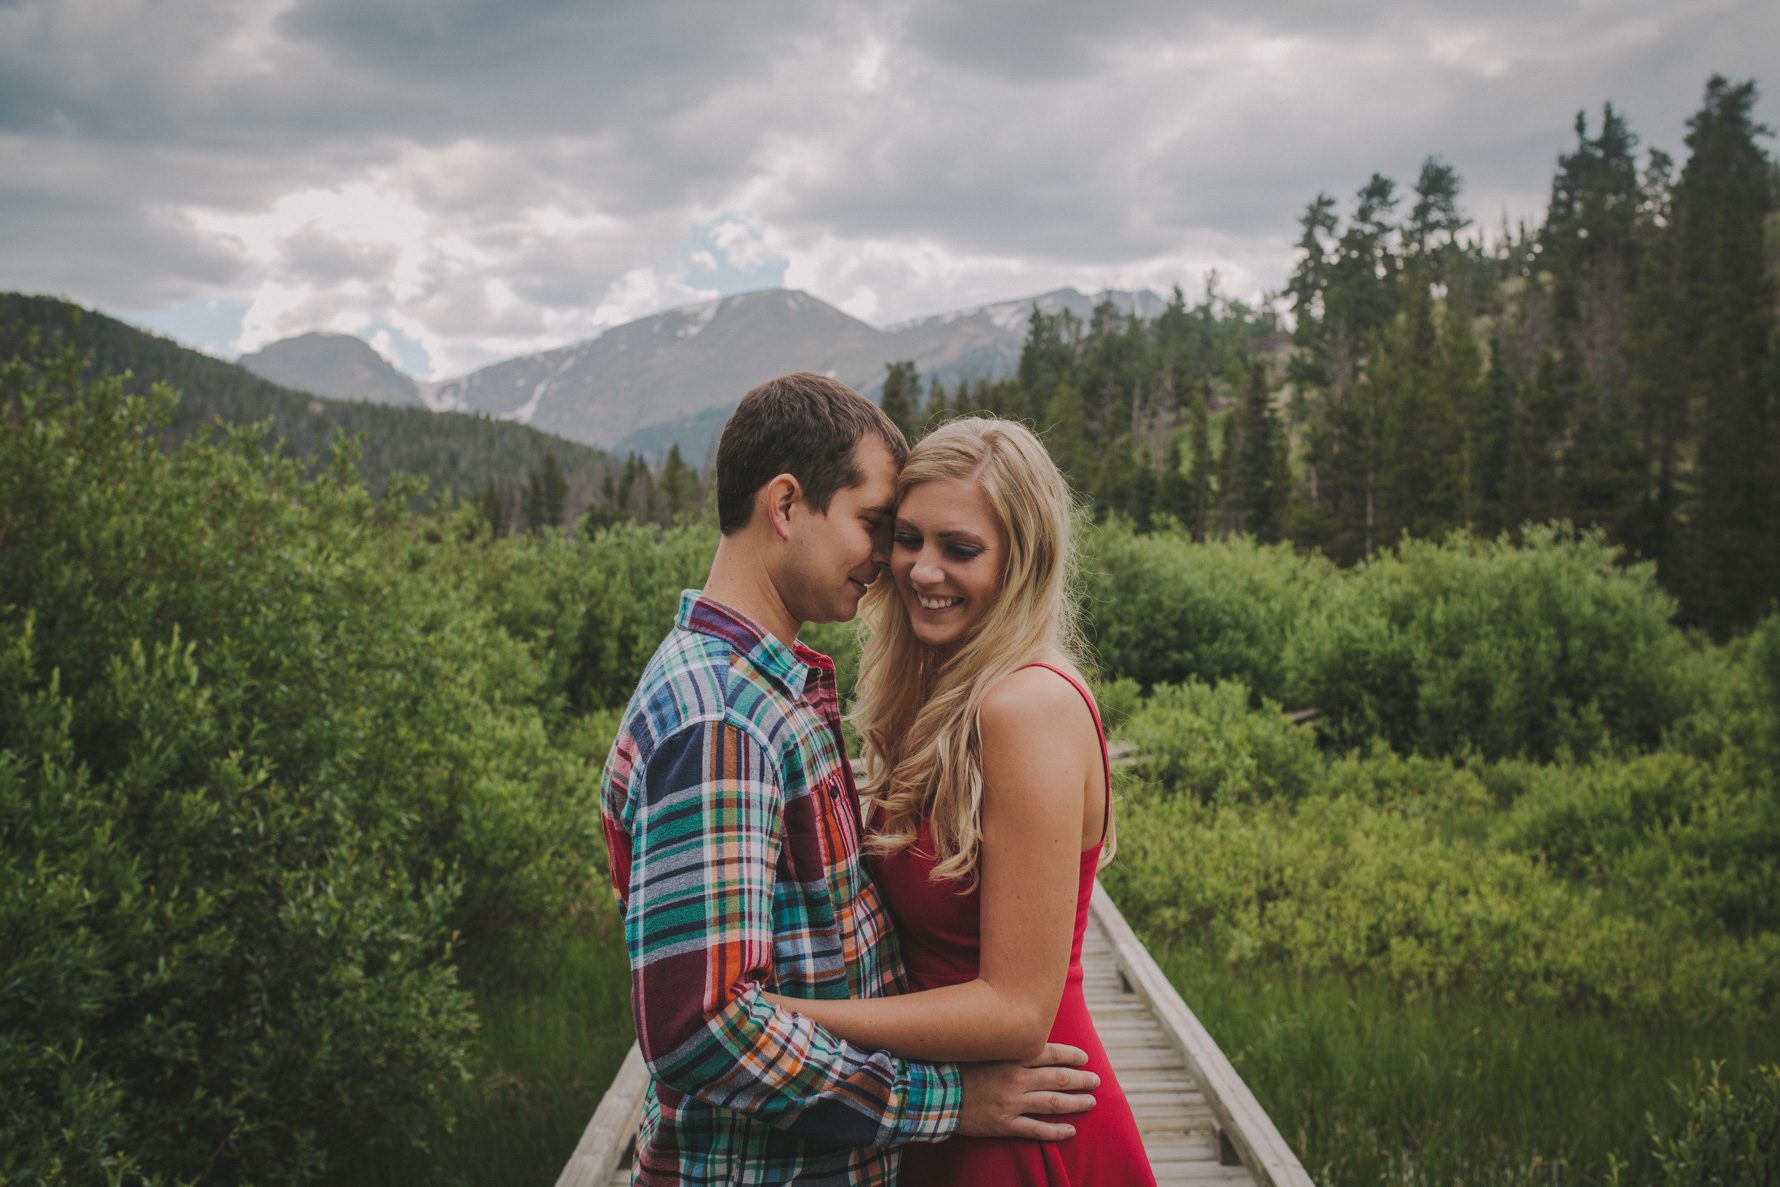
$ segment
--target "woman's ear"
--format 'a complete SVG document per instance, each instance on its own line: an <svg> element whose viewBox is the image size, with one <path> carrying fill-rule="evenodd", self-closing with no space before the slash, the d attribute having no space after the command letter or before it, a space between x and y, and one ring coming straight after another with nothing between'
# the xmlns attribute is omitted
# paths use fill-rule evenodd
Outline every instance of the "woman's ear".
<svg viewBox="0 0 1780 1187"><path fill-rule="evenodd" d="M788 539L792 530L792 521L797 507L801 499L801 485L795 476L788 473L781 473L769 481L762 490L769 525L779 539Z"/></svg>

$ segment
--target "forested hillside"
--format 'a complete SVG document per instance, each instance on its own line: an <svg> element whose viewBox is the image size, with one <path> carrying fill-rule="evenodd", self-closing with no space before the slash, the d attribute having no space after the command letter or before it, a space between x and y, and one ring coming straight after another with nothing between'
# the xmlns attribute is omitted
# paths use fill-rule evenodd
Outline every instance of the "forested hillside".
<svg viewBox="0 0 1780 1187"><path fill-rule="evenodd" d="M615 485L622 485L625 467L601 451L523 426L471 415L324 398L278 386L247 371L105 315L57 299L0 293L0 360L20 354L31 334L68 343L90 359L92 372L128 373L125 388L141 395L160 382L179 392L162 435L166 444L179 442L219 421L226 425L268 424L271 439L281 442L286 453L307 462L326 461L340 438L358 438L358 470L372 491L382 493L399 474L426 479L427 501L474 500L503 531L552 524L568 527L586 513L610 514ZM650 517L654 509L645 501L634 507L627 501L616 514Z"/></svg>
<svg viewBox="0 0 1780 1187"><path fill-rule="evenodd" d="M1461 177L1437 157L1428 157L1409 192L1376 173L1344 204L1320 193L1306 207L1284 315L1220 299L1213 288L1190 307L1177 289L1169 309L1148 323L1103 307L1088 321L1033 313L1017 378L925 395L912 369L892 370L884 400L911 427L941 409L989 409L1046 425L1051 449L1102 512L1121 511L1146 526L1158 512L1175 516L1198 540L1241 535L1313 548L1344 564L1377 554L1403 537L1438 537L1457 528L1486 536L1553 519L1603 529L1627 556L1652 560L1688 620L1724 634L1751 624L1780 592L1780 353L1775 344L1780 238L1780 178L1753 117L1755 84L1712 79L1688 129L1682 166L1656 147L1639 154L1639 138L1610 104L1595 121L1577 116L1575 147L1560 158L1544 222L1484 233L1463 210Z"/></svg>

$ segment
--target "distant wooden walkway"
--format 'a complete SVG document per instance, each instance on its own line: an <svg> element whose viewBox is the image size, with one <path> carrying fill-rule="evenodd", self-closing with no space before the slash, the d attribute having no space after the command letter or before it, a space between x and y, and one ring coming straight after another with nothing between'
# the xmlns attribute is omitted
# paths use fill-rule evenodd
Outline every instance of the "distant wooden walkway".
<svg viewBox="0 0 1780 1187"><path fill-rule="evenodd" d="M1138 940L1110 898L1097 884L1083 947L1084 993L1114 1069L1130 1101L1159 1185L1270 1187L1315 1187L1311 1179L1234 1069ZM634 1044L558 1180L557 1187L606 1187L629 1182L629 1158L649 1074Z"/></svg>

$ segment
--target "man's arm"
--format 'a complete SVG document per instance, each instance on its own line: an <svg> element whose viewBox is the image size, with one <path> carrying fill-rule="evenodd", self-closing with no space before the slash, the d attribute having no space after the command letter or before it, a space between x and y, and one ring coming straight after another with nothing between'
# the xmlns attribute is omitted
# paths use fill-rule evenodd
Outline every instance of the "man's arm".
<svg viewBox="0 0 1780 1187"><path fill-rule="evenodd" d="M964 1083L956 1067L909 1062L849 1045L809 1020L774 1006L761 993L773 967L773 884L782 835L782 792L774 762L744 729L725 722L691 723L660 741L631 790L631 866L626 909L626 937L632 968L632 999L642 1055L660 1083L711 1104L741 1111L801 1137L838 1144L872 1146L940 1140L958 1128Z"/></svg>
<svg viewBox="0 0 1780 1187"><path fill-rule="evenodd" d="M1077 913L1085 797L1091 782L1096 801L1101 798L1098 739L1077 691L1050 672L1031 667L1004 679L985 698L978 717L983 778L979 875L980 944L977 974L970 979L895 997L804 1002L769 995L769 999L801 1012L849 1041L914 1059L967 1061L1033 1059L1046 1044L1064 992Z"/></svg>

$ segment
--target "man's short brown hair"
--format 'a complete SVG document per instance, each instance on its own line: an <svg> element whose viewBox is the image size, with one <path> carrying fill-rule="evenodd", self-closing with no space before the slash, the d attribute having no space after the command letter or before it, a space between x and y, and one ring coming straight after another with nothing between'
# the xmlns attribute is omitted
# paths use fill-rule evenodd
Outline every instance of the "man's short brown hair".
<svg viewBox="0 0 1780 1187"><path fill-rule="evenodd" d="M798 480L804 497L816 510L825 513L836 491L859 483L863 477L853 458L853 448L868 432L876 434L891 452L899 469L906 460L908 446L903 434L878 406L841 382L812 372L796 372L766 381L748 392L723 428L717 450L717 496L720 531L727 536L744 527L751 517L755 494L774 477L787 472Z"/></svg>

